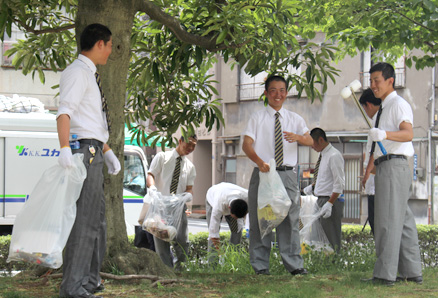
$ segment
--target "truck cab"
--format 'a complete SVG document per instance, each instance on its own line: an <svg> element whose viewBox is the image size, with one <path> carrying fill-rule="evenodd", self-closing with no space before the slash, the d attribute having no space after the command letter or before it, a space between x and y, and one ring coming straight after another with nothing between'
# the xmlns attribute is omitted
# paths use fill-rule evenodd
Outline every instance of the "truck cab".
<svg viewBox="0 0 438 298"><path fill-rule="evenodd" d="M24 205L36 184L45 170L56 164L60 152L56 126L56 115L44 113L16 113L0 112L0 233L11 233L16 216ZM124 164L123 197L125 219L128 235L134 235L134 226L138 224L139 215L143 205L143 198L146 193L146 177L148 166L146 157L142 149L137 146L125 145L124 152Z"/></svg>

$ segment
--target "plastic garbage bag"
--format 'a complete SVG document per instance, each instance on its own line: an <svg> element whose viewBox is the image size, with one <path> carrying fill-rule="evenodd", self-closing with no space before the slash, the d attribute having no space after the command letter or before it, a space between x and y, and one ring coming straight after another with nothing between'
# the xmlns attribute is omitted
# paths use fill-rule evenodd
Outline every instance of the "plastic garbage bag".
<svg viewBox="0 0 438 298"><path fill-rule="evenodd" d="M83 161L83 154L73 154L73 167L66 169L57 164L51 167L44 172L33 190L24 206L16 217L13 229L7 262L16 261L24 261L51 268L59 268L62 264L62 252L65 246L74 223L76 215L76 202L79 197L85 179L87 174Z"/></svg>
<svg viewBox="0 0 438 298"><path fill-rule="evenodd" d="M145 203L149 204L145 219L142 226L144 230L152 234L156 237L165 241L169 242L175 239L178 230L180 226L185 207L186 202L190 202L193 196L189 193L184 193L175 195L165 196L158 192L154 191L150 191L144 199Z"/></svg>
<svg viewBox="0 0 438 298"><path fill-rule="evenodd" d="M321 208L317 204L317 197L309 195L311 196L301 196L301 202L300 217L303 227L300 231L300 235L301 247L306 247L319 251L334 252L323 229L319 219L322 215Z"/></svg>
<svg viewBox="0 0 438 298"><path fill-rule="evenodd" d="M275 160L271 159L269 163L270 165L270 171L266 173L259 172L260 179L258 191L258 211L257 209L260 233L262 238L268 234L283 221L288 214L291 205L291 201L280 177L276 170Z"/></svg>

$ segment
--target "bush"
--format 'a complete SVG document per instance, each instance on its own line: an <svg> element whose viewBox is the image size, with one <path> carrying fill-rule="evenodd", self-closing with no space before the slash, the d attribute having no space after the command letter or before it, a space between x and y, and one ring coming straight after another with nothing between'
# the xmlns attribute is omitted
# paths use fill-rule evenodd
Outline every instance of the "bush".
<svg viewBox="0 0 438 298"><path fill-rule="evenodd" d="M305 266L312 272L326 272L336 270L355 271L359 272L372 270L375 262L375 249L373 236L368 225L362 232L362 225L342 225L342 248L340 254L328 254L324 252L312 251L303 255ZM220 233L221 243L222 243L219 260L220 266L213 268L209 267L207 263L208 255L208 232L201 232L196 234L190 234L189 239L190 243L187 270L192 271L197 270L203 272L253 272L249 263L249 254L248 252L249 242L244 231L241 245L235 247L228 244L230 232L224 232ZM438 267L438 225L417 225L421 256L423 267ZM9 247L11 236L0 236L0 269L9 271L16 270L22 270L30 267L29 263L17 262L6 263L9 251ZM284 274L285 270L280 257L278 250L273 242L274 246L271 252L270 260L271 266L271 273L276 274ZM134 236L129 236L128 240L133 245Z"/></svg>

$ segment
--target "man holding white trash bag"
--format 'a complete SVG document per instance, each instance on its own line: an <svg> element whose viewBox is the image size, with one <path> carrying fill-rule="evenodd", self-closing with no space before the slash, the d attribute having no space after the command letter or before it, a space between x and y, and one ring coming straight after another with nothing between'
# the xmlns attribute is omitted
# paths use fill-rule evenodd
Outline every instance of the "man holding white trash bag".
<svg viewBox="0 0 438 298"><path fill-rule="evenodd" d="M270 173L270 166L268 162L272 159L276 159L276 172L280 177L289 197L291 205L284 220L275 228L280 252L285 268L293 275L307 274L307 270L303 268L303 259L300 254L299 215L300 208L297 172L295 168L298 156L297 143L307 146L311 146L313 142L303 118L297 114L282 108L287 96L288 84L282 76L271 76L266 80L264 93L268 100L268 106L254 113L250 119L247 127L243 134L244 138L242 149L255 165L248 190L248 197L250 224L250 261L252 266L257 274L269 274L269 262L271 246L271 233L262 238L260 232L258 214L258 201L260 177L260 173Z"/></svg>
<svg viewBox="0 0 438 298"><path fill-rule="evenodd" d="M194 165L186 156L193 152L197 143L197 136L192 134L187 140L181 137L178 145L173 151L160 152L155 156L151 163L148 173L147 179L148 195L153 196L153 193L159 191L161 195L168 196L174 194L188 193L187 195L192 196L194 181L196 177L196 171ZM181 214L181 221L179 230L176 233L174 249L176 253L177 261L175 265L179 267L181 263L185 261L188 253L188 229L187 214L191 213L190 204L189 208ZM170 243L154 236L155 250L165 264L171 268L174 264L170 249ZM188 197L185 201L192 201Z"/></svg>
<svg viewBox="0 0 438 298"><path fill-rule="evenodd" d="M107 165L109 174L116 175L121 169L120 162L107 144L109 136L110 122L106 100L101 88L100 78L95 65L105 65L112 49L112 41L111 32L106 26L99 24L91 24L84 29L80 38L81 55L75 61L63 71L60 82L60 102L57 117L58 136L61 148L61 152L58 161L62 167L67 168L72 166L72 153L84 153L84 163L87 170L87 177L83 185L80 197L77 202L77 212L75 222L65 249L63 271L63 278L60 289L60 297L99 297L92 294L104 289L99 273L106 248L106 231L103 163ZM69 145L70 134L76 134L80 143L79 148L71 149Z"/></svg>
<svg viewBox="0 0 438 298"><path fill-rule="evenodd" d="M321 216L320 221L323 229L331 245L336 252L340 252L341 240L341 222L343 215L344 201L338 198L343 191L345 185L344 160L341 153L328 142L325 132L320 128L313 128L310 134L313 139L313 144L312 148L316 151L320 153L315 169L318 169L315 173L315 183L304 188L304 194L309 195L313 193L318 197L317 204L321 209Z"/></svg>

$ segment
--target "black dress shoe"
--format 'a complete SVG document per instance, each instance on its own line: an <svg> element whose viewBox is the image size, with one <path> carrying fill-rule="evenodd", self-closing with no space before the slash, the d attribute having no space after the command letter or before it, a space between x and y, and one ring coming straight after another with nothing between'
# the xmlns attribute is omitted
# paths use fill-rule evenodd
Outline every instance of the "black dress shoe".
<svg viewBox="0 0 438 298"><path fill-rule="evenodd" d="M301 269L296 269L290 273L294 276L297 275L304 275L308 274L308 271L304 268L299 268Z"/></svg>
<svg viewBox="0 0 438 298"><path fill-rule="evenodd" d="M264 269L262 270L256 271L256 274L259 275L270 275L270 273L268 269Z"/></svg>
<svg viewBox="0 0 438 298"><path fill-rule="evenodd" d="M418 284L422 284L423 283L423 279L422 276L420 276L416 277L407 278L401 277L397 277L396 281L399 282L407 281L410 282L414 282Z"/></svg>
<svg viewBox="0 0 438 298"><path fill-rule="evenodd" d="M372 277L374 278L365 279L361 279L362 282L377 284L380 284L388 286L394 286L395 282L396 281L394 281L383 279Z"/></svg>
<svg viewBox="0 0 438 298"><path fill-rule="evenodd" d="M104 284L101 283L100 285L91 292L92 293L94 294L95 293L101 292L105 290L105 288Z"/></svg>

